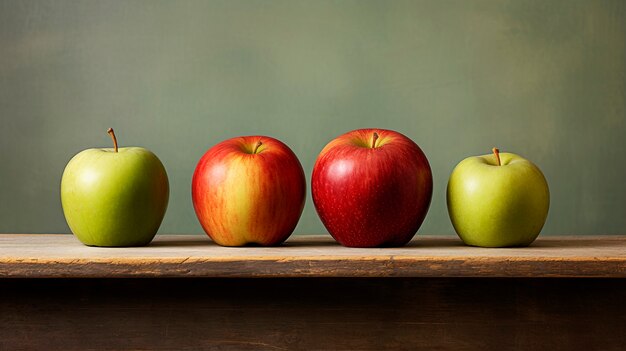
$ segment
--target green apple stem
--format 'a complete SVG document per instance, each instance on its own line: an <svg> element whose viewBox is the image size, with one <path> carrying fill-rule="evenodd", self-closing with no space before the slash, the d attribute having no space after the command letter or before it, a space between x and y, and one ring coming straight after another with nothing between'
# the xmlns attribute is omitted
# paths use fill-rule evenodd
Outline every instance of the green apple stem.
<svg viewBox="0 0 626 351"><path fill-rule="evenodd" d="M113 129L112 128L108 128L107 132L111 137L113 141L114 146L114 150L117 154L118 150L118 146L116 137Z"/></svg>
<svg viewBox="0 0 626 351"><path fill-rule="evenodd" d="M375 132L374 131L372 138L372 143L371 148L375 148L376 142L379 137L379 135Z"/></svg>
<svg viewBox="0 0 626 351"><path fill-rule="evenodd" d="M499 149L495 147L493 148L492 149L492 150L495 156L497 161L497 165L500 166L501 166L501 162L499 154Z"/></svg>
<svg viewBox="0 0 626 351"><path fill-rule="evenodd" d="M256 145L253 151L253 154L256 154L259 148L263 143L259 140Z"/></svg>

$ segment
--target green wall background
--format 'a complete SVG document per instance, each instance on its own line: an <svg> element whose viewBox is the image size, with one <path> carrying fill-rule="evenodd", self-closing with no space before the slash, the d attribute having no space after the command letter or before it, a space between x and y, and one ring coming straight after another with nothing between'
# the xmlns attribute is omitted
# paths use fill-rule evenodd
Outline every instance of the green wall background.
<svg viewBox="0 0 626 351"><path fill-rule="evenodd" d="M544 234L626 234L626 1L525 0L337 1L236 1L0 1L0 232L69 232L60 208L59 183L66 162L84 148L110 146L106 128L114 127L123 146L147 146L163 160L171 180L171 200L160 233L202 233L191 206L190 181L197 160L211 145L233 136L255 134L273 135L290 145L302 162L309 180L316 155L329 140L346 131L367 126L395 129L414 139L429 157L435 178L434 202L419 233L453 234L445 206L445 186L452 168L465 156L488 153L492 146L524 155L542 168L551 187L552 203ZM304 214L295 232L301 234L326 232L316 214L309 194Z"/></svg>

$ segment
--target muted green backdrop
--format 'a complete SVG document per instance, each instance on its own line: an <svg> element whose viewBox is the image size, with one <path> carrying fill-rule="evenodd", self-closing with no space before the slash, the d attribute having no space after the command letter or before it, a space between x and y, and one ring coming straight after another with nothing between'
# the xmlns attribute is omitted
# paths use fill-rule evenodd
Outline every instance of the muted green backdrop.
<svg viewBox="0 0 626 351"><path fill-rule="evenodd" d="M0 232L69 232L60 207L59 182L66 162L81 149L111 145L106 129L114 126L122 146L144 146L154 151L165 164L171 181L171 199L160 233L201 233L191 205L190 180L197 160L212 144L237 135L262 134L277 137L290 145L302 162L309 180L316 155L329 140L346 131L367 126L395 129L414 139L429 157L435 178L434 202L419 233L453 234L445 206L445 185L455 164L467 156L486 153L494 146L524 155L540 166L549 181L553 201L543 234L626 234L626 1L523 0L341 1L236 1L0 1ZM309 194L297 234L326 232L316 214Z"/></svg>

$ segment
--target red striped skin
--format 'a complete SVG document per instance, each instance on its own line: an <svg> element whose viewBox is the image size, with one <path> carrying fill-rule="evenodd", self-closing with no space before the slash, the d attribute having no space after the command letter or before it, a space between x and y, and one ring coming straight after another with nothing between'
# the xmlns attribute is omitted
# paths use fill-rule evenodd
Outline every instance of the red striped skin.
<svg viewBox="0 0 626 351"><path fill-rule="evenodd" d="M402 246L411 240L421 225L427 213L431 201L433 186L432 174L427 158L417 144L407 137L395 131L379 129L362 129L349 132L338 137L329 143L321 152L314 166L312 177L312 194L315 207L322 222L333 237L344 246L353 247L383 247ZM378 133L380 145L374 149L370 147L374 132Z"/></svg>
<svg viewBox="0 0 626 351"><path fill-rule="evenodd" d="M296 227L304 206L306 193L306 183L303 169L296 156L288 146L276 139L265 136L248 136L233 138L222 142L209 149L199 161L192 179L192 199L196 214L204 230L216 243L226 246L242 246L248 244L256 244L264 246L272 246L280 244L288 238ZM251 153L260 139L262 143L257 154Z"/></svg>

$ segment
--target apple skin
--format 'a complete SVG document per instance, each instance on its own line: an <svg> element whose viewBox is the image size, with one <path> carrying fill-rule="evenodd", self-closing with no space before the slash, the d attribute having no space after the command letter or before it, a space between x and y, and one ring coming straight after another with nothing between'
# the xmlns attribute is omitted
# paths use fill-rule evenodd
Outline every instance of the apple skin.
<svg viewBox="0 0 626 351"><path fill-rule="evenodd" d="M61 199L64 215L73 234L84 244L90 246L120 247L127 246L143 246L151 242L159 228L167 208L169 195L169 183L165 168L156 155L146 149L138 147L119 148L117 153L112 149L87 149L74 156L65 167L61 183Z"/></svg>
<svg viewBox="0 0 626 351"><path fill-rule="evenodd" d="M213 241L222 246L241 246L249 244L255 244L263 246L275 246L286 240L295 229L304 208L306 192L306 183L303 169L297 157L289 147L277 139L265 136L244 136L225 140L209 149L199 161L195 170L192 181L192 198L195 212L204 230ZM263 142L255 152L259 141Z"/></svg>
<svg viewBox="0 0 626 351"><path fill-rule="evenodd" d="M426 157L417 144L407 137L395 131L380 129L360 129L343 134L326 145L319 155L313 169L312 180L312 194L315 207L322 222L335 240L347 247L361 247L402 246L411 240L421 225L428 211L432 196L433 184L431 168ZM378 136L375 149L371 147L375 132Z"/></svg>
<svg viewBox="0 0 626 351"><path fill-rule="evenodd" d="M531 162L518 155L510 153L500 153L501 166L498 166L496 156L492 154L466 158L457 165L451 175L447 188L447 205L450 218L456 232L466 245L485 247L509 247L530 245L538 236L546 220L549 208L550 196L547 182L541 170Z"/></svg>

